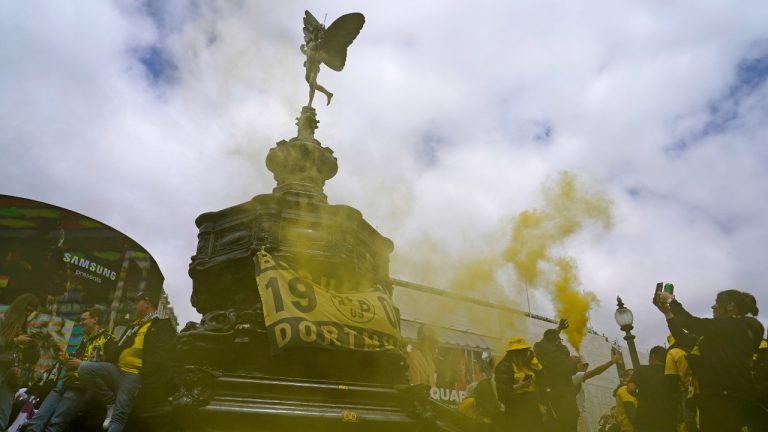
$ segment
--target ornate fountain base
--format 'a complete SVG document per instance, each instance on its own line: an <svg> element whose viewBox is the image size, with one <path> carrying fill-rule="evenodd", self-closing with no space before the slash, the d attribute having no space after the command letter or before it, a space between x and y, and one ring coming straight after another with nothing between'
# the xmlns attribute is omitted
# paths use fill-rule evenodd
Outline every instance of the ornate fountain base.
<svg viewBox="0 0 768 432"><path fill-rule="evenodd" d="M178 428L192 432L229 431L267 432L292 431L379 431L383 432L438 431L482 431L485 426L428 399L426 386L388 386L382 385L280 378L242 374L220 374L199 368L187 368L181 376L187 379L173 399Z"/></svg>

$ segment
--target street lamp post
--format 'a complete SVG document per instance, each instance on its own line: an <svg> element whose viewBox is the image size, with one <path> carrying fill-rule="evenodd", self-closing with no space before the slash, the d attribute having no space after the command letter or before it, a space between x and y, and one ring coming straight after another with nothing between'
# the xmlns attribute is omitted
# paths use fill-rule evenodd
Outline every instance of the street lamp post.
<svg viewBox="0 0 768 432"><path fill-rule="evenodd" d="M615 313L615 319L621 330L625 332L624 340L626 340L629 350L633 368L637 369L640 364L637 351L634 340L635 340L635 336L630 332L633 328L633 315L630 309L626 308L620 297L617 297L617 309Z"/></svg>

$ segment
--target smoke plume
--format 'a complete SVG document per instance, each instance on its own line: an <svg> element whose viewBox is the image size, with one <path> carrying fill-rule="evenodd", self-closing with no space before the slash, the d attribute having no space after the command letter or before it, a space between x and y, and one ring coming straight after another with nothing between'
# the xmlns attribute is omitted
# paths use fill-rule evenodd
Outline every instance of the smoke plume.
<svg viewBox="0 0 768 432"><path fill-rule="evenodd" d="M593 293L580 291L576 262L571 258L558 255L556 249L568 239L581 231L589 224L595 224L605 231L612 226L611 202L599 192L592 190L578 181L574 174L562 171L553 182L544 185L542 207L523 211L513 220L510 241L503 254L504 260L513 264L520 282L525 286L534 289L544 289L550 294L558 317L569 319L570 327L564 332L570 344L578 351L587 329L589 311L597 304L597 298Z"/></svg>

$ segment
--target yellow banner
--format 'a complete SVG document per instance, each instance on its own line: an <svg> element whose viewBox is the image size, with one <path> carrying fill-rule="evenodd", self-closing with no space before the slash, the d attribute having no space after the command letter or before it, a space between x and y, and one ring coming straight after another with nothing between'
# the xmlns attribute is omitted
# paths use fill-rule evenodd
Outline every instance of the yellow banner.
<svg viewBox="0 0 768 432"><path fill-rule="evenodd" d="M375 350L398 348L401 340L399 312L382 288L372 288L368 292L348 293L333 293L307 279L303 278L283 263L277 262L265 251L260 251L254 258L257 268L256 279L263 306L266 327L270 339L272 351L276 352L290 346L319 346L336 349Z"/></svg>

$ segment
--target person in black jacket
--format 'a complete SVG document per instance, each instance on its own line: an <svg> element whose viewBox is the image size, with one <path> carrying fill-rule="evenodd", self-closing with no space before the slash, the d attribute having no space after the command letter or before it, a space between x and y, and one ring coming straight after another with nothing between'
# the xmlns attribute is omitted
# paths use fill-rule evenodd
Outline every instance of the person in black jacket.
<svg viewBox="0 0 768 432"><path fill-rule="evenodd" d="M169 369L176 332L169 320L158 317L156 309L158 300L157 293L142 292L133 297L134 312L138 318L123 334L118 343L120 352L117 364L107 363L83 362L78 371L84 385L93 392L94 396L107 406L107 415L104 421L104 428L111 432L121 432L125 427L140 390L149 394L158 393L158 389L163 389L171 378Z"/></svg>
<svg viewBox="0 0 768 432"><path fill-rule="evenodd" d="M675 432L677 408L680 399L678 383L665 375L665 363L667 351L664 347L656 346L650 349L649 364L640 366L633 374L628 383L628 391L637 397L637 406L634 421L635 432Z"/></svg>
<svg viewBox="0 0 768 432"><path fill-rule="evenodd" d="M759 404L756 415L755 424L758 428L757 430L768 430L768 340L763 339L758 350L753 367L753 373L758 391L758 398Z"/></svg>
<svg viewBox="0 0 768 432"><path fill-rule="evenodd" d="M683 329L700 337L699 341L687 358L697 380L700 391L698 398L701 432L739 432L752 421L757 403L757 391L751 371L751 365L760 343L764 329L760 322L748 315L757 315L758 309L754 297L750 294L734 290L729 290L718 293L713 307L713 318L698 318L687 312L671 293L661 292L656 294L655 302L669 306L669 312Z"/></svg>
<svg viewBox="0 0 768 432"><path fill-rule="evenodd" d="M549 329L544 332L542 340L534 344L534 351L543 368L539 381L539 390L542 395L542 402L551 410L549 422L553 430L559 432L576 432L578 423L579 413L577 402L577 389L573 382L573 376L577 371L577 362L573 359L569 350L563 343L560 336L560 332L568 327L568 320L561 320L559 326L555 329Z"/></svg>

